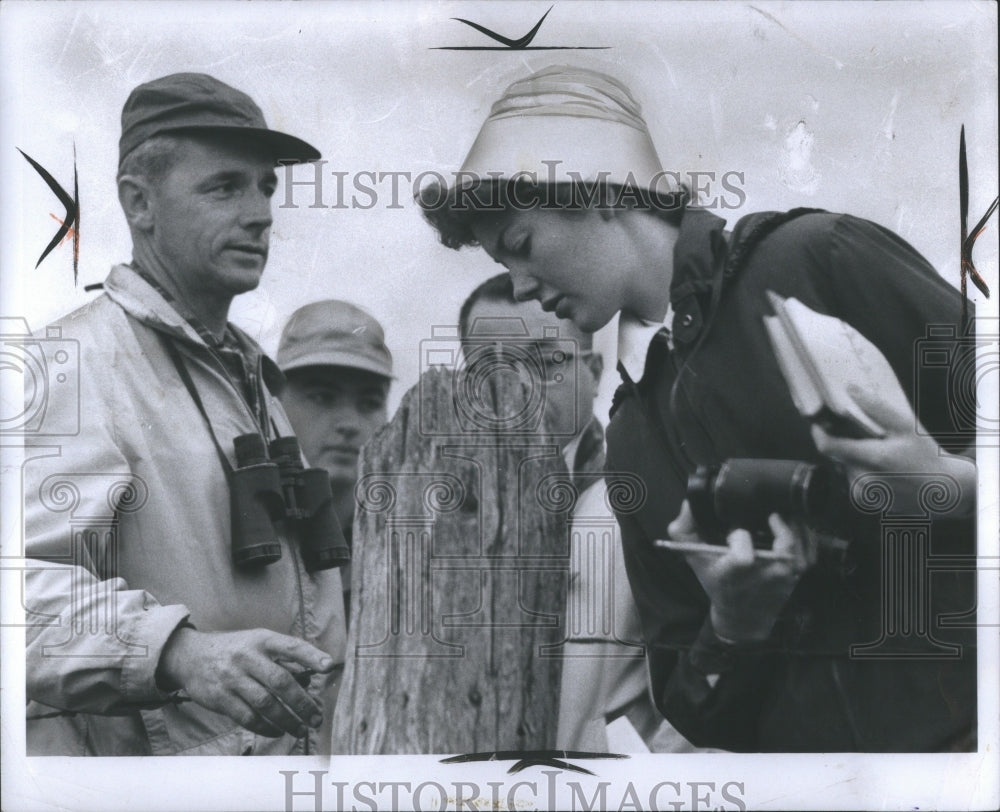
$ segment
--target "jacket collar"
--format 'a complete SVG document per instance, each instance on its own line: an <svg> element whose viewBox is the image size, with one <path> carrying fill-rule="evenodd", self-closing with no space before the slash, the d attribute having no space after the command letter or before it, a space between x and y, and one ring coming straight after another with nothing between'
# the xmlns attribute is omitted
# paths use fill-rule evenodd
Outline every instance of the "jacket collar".
<svg viewBox="0 0 1000 812"><path fill-rule="evenodd" d="M726 242L724 232L725 220L703 209L689 208L684 213L674 251L670 301L664 321L660 324L645 321L626 313L620 315L618 333L618 371L624 377L637 383L642 379L652 339L661 329L666 328L669 346L675 305L691 295L707 293L711 290L714 273L726 250Z"/></svg>
<svg viewBox="0 0 1000 812"><path fill-rule="evenodd" d="M128 265L122 264L113 267L103 286L107 295L128 313L146 326L185 342L196 345L206 351L210 349L198 333L159 292ZM227 324L237 338L251 363L261 363L263 380L271 392L279 392L285 381L283 373L252 338L233 324Z"/></svg>
<svg viewBox="0 0 1000 812"><path fill-rule="evenodd" d="M724 258L726 243L724 231L726 221L704 209L690 208L684 213L674 251L670 298L673 305L690 295L707 293L712 289L713 276L719 262Z"/></svg>

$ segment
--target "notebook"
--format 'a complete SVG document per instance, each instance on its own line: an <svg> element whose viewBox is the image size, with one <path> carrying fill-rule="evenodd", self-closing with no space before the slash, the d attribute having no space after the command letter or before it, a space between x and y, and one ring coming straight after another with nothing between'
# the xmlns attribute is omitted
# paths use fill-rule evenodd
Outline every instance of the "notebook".
<svg viewBox="0 0 1000 812"><path fill-rule="evenodd" d="M878 438L886 436L884 429L864 412L849 394L848 387L853 385L863 390L878 392L881 399L910 410L909 403L891 366L879 349L850 325L838 318L818 313L794 298L785 299L768 290L767 294L775 316L765 316L763 320L780 368L789 387L794 404L803 416L821 426L831 434L854 438Z"/></svg>

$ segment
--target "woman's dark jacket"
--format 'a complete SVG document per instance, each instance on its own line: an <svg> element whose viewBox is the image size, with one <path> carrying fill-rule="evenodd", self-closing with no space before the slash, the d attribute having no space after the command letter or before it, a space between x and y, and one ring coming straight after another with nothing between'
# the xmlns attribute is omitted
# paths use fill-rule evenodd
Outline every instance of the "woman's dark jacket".
<svg viewBox="0 0 1000 812"><path fill-rule="evenodd" d="M830 556L803 576L765 645L749 647L726 646L712 633L707 596L681 554L653 547L679 511L693 466L735 457L822 460L811 439L809 423L796 412L761 320L772 313L765 291L796 298L814 310L844 319L884 353L923 423L950 451L971 453L975 377L960 367L971 358L973 339L961 332L961 298L910 245L881 226L849 216L811 210L744 217L728 239L721 219L701 209L685 212L675 250L671 287L673 351L661 335L653 340L642 379L633 384L624 371L607 434L609 491L615 503L615 471L636 475L645 483L645 498L617 500L628 574L643 623L655 699L662 713L694 744L740 751L939 751L975 749L976 685L974 553L975 519L953 516L904 515L853 508L848 513L851 541L846 557ZM929 558L900 568L930 598L911 616L928 625L893 631L890 620L900 613L882 584L883 547L896 543L909 550L929 535Z"/></svg>

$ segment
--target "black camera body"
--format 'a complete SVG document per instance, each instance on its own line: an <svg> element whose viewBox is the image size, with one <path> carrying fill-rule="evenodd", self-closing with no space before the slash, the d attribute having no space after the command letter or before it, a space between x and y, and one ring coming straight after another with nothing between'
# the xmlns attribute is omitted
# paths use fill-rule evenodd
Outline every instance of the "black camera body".
<svg viewBox="0 0 1000 812"><path fill-rule="evenodd" d="M298 442L294 436L277 438L266 449L261 435L253 433L236 437L234 441L237 463L231 477L232 553L234 565L243 570L253 570L277 561L282 555L275 528L285 522L299 531L301 550L307 571L311 572L343 566L350 562L350 552L334 510L332 492L327 471L317 468L304 468Z"/></svg>
<svg viewBox="0 0 1000 812"><path fill-rule="evenodd" d="M838 534L845 530L844 524L849 503L846 475L838 466L820 465L794 460L732 458L714 466L700 466L688 477L687 498L694 518L707 542L724 544L726 535L733 529L744 528L751 533L756 548L770 547L772 537L767 518L773 513L800 519L809 527L822 533Z"/></svg>

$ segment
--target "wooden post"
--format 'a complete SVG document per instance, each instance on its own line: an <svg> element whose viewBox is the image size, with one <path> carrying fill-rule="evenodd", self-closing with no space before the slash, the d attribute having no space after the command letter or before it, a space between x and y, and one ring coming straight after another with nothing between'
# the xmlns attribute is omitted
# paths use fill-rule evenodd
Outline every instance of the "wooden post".
<svg viewBox="0 0 1000 812"><path fill-rule="evenodd" d="M353 546L353 591L347 663L334 717L333 752L360 754L461 753L491 750L534 750L554 747L561 663L555 648L564 638L564 607L569 556L566 501L558 491L568 475L557 442L501 416L524 414L526 392L519 384L497 378L482 385L471 400L455 396L455 372L433 367L405 397L394 419L367 446L362 461Z"/></svg>

